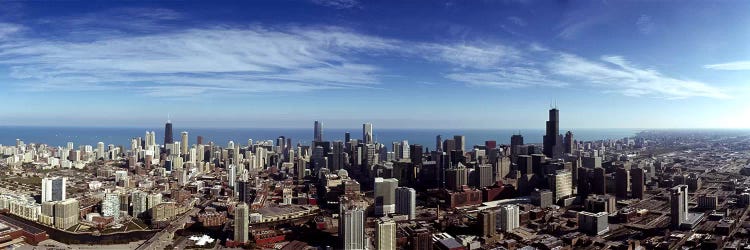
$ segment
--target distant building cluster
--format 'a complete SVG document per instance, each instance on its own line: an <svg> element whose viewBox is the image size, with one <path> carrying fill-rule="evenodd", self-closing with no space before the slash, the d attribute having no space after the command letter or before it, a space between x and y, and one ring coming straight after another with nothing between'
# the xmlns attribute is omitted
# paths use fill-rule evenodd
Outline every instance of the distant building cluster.
<svg viewBox="0 0 750 250"><path fill-rule="evenodd" d="M36 245L50 238L61 244L99 244L90 239L102 239L105 244L123 244L140 240L142 232L148 232L138 249L160 249L174 243L179 248L215 246L287 249L616 249L739 248L748 246L747 212L750 201L749 167L750 143L747 136L710 136L703 133L644 131L632 137L592 141L576 140L572 131L560 132L560 110L551 108L540 144L526 142L522 134L512 134L508 144L489 139L481 145L467 145L466 135L436 136L434 148L401 140L386 144L378 142L373 124L363 123L361 139L346 131L342 140L327 140L320 120L313 123L313 141L307 146L282 135L273 140L230 141L219 144L182 132L175 138L171 120L165 124L163 140L153 130L129 141L127 146L110 144L50 146L17 140L16 145L0 146L0 245L10 241ZM177 231L186 227L216 234L177 235ZM214 239L207 235L226 235L227 239Z"/></svg>

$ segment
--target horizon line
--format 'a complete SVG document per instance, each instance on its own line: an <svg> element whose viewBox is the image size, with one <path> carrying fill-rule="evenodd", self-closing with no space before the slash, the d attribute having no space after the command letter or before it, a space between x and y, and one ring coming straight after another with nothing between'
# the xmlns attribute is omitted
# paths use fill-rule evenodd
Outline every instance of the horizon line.
<svg viewBox="0 0 750 250"><path fill-rule="evenodd" d="M560 131L571 130L588 130L611 129L650 130L750 130L750 127L745 128L719 127L665 127L661 128L633 127L580 127L576 128L560 128ZM406 130L511 130L515 129L532 130L546 130L543 128L537 128L499 127L495 128L479 127L465 127L461 128L453 127L436 128L432 127L430 128L408 127L401 128L395 127L380 127L376 129L395 130L399 129ZM107 126L85 125L81 126L59 125L16 125L0 124L0 127L33 128L115 128L138 129L150 128L146 126L132 126L128 125L122 126ZM227 127L189 126L186 126L181 128L196 129L314 129L311 127L268 127L262 126L254 127L250 126L246 127L237 127L233 126ZM362 128L354 127L324 127L323 130L330 129L344 130L349 129L355 129L352 131L357 131ZM161 126L157 126L156 128L161 128Z"/></svg>

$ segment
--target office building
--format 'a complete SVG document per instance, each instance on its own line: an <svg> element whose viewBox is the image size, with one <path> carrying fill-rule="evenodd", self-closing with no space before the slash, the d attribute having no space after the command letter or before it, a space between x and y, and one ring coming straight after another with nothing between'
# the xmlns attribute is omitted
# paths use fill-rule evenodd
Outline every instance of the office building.
<svg viewBox="0 0 750 250"><path fill-rule="evenodd" d="M234 224L234 241L240 244L245 244L250 241L249 236L249 207L246 203L242 202L235 207Z"/></svg>
<svg viewBox="0 0 750 250"><path fill-rule="evenodd" d="M436 138L435 151L438 152L442 152L444 151L442 142L443 143L441 135L437 135Z"/></svg>
<svg viewBox="0 0 750 250"><path fill-rule="evenodd" d="M370 144L374 143L373 136L373 125L370 123L366 123L364 124L363 125L363 143L366 144Z"/></svg>
<svg viewBox="0 0 750 250"><path fill-rule="evenodd" d="M572 173L567 170L558 170L553 176L551 185L550 186L553 192L554 200L556 203L565 198L572 196L573 187L572 186Z"/></svg>
<svg viewBox="0 0 750 250"><path fill-rule="evenodd" d="M180 154L189 154L189 149L188 132L184 131L182 132L181 133L181 141L180 146L181 146L180 150Z"/></svg>
<svg viewBox="0 0 750 250"><path fill-rule="evenodd" d="M461 135L455 135L454 137L455 147L453 150L464 152L466 151L466 143L465 136Z"/></svg>
<svg viewBox="0 0 750 250"><path fill-rule="evenodd" d="M345 159L345 154L346 154L344 146L344 142L340 141L334 141L332 145L332 152L329 158L331 158L329 162L331 166L328 168L332 171L337 171L341 169L344 169Z"/></svg>
<svg viewBox="0 0 750 250"><path fill-rule="evenodd" d="M670 205L671 207L670 212L671 224L673 228L679 228L681 224L687 222L688 210L688 185L678 185L670 189Z"/></svg>
<svg viewBox="0 0 750 250"><path fill-rule="evenodd" d="M322 122L316 121L314 121L314 142L322 142L323 140L323 133Z"/></svg>
<svg viewBox="0 0 750 250"><path fill-rule="evenodd" d="M496 227L497 222L496 215L496 211L491 211L490 209L486 209L479 212L478 217L478 221L481 226L481 235L484 237L492 237L496 235L497 228Z"/></svg>
<svg viewBox="0 0 750 250"><path fill-rule="evenodd" d="M511 143L510 147L511 155L512 160L515 160L518 155L520 155L521 146L524 144L524 139L522 135L518 134L515 134L511 136L510 144Z"/></svg>
<svg viewBox="0 0 750 250"><path fill-rule="evenodd" d="M237 175L237 166L233 164L232 164L227 167L227 180L228 186L234 188L236 187Z"/></svg>
<svg viewBox="0 0 750 250"><path fill-rule="evenodd" d="M637 199L643 199L645 191L645 170L639 167L638 168L634 168L630 170L631 174L631 197Z"/></svg>
<svg viewBox="0 0 750 250"><path fill-rule="evenodd" d="M615 184L616 184L615 188L616 192L615 193L617 197L618 198L622 199L626 199L628 196L629 187L630 181L630 171L627 169L621 167L616 169L615 176Z"/></svg>
<svg viewBox="0 0 750 250"><path fill-rule="evenodd" d="M113 217L114 221L119 221L120 215L120 199L118 193L106 193L102 202L102 216L109 217Z"/></svg>
<svg viewBox="0 0 750 250"><path fill-rule="evenodd" d="M165 147L166 145L174 143L173 136L173 128L172 124L170 120L168 120L165 125L165 132L164 143Z"/></svg>
<svg viewBox="0 0 750 250"><path fill-rule="evenodd" d="M67 177L46 177L42 179L42 202L49 201L61 201L66 199L66 187Z"/></svg>
<svg viewBox="0 0 750 250"><path fill-rule="evenodd" d="M131 193L132 211L132 216L134 217L138 217L142 215L144 213L148 211L148 207L147 198L148 197L147 193L146 193L142 191L135 191Z"/></svg>
<svg viewBox="0 0 750 250"><path fill-rule="evenodd" d="M718 206L718 197L715 195L702 195L698 197L698 208L702 210L716 210Z"/></svg>
<svg viewBox="0 0 750 250"><path fill-rule="evenodd" d="M379 250L396 250L396 231L397 229L396 224L393 220L383 217L376 221L377 225L375 234L376 242L376 248Z"/></svg>
<svg viewBox="0 0 750 250"><path fill-rule="evenodd" d="M616 200L614 196L608 195L593 195L586 198L584 202L584 209L589 212L596 213L600 212L613 213L617 212L616 204Z"/></svg>
<svg viewBox="0 0 750 250"><path fill-rule="evenodd" d="M413 145L409 145L409 157L411 161L411 162L415 167L417 166L421 166L423 162L423 149L422 145L418 144L411 144Z"/></svg>
<svg viewBox="0 0 750 250"><path fill-rule="evenodd" d="M361 207L350 204L342 199L340 202L339 231L339 237L342 241L343 250L364 250L366 246L365 239L365 212Z"/></svg>
<svg viewBox="0 0 750 250"><path fill-rule="evenodd" d="M416 202L416 193L415 189L407 187L398 187L395 192L396 212L397 214L408 215L409 220L415 220Z"/></svg>
<svg viewBox="0 0 750 250"><path fill-rule="evenodd" d="M79 204L78 200L70 198L59 202L54 204L54 221L55 227L62 230L66 230L71 228L79 224L80 211Z"/></svg>
<svg viewBox="0 0 750 250"><path fill-rule="evenodd" d="M38 217L38 221L42 224L50 226L54 226L55 219L54 216L54 205L58 202L47 201L49 202L42 202L42 203L40 207L40 212ZM4 207L7 205L0 203L0 207Z"/></svg>
<svg viewBox="0 0 750 250"><path fill-rule="evenodd" d="M575 144L573 136L573 134L571 131L567 131L564 137L563 146L564 144L564 153L567 154L572 154L575 149Z"/></svg>
<svg viewBox="0 0 750 250"><path fill-rule="evenodd" d="M500 207L499 213L497 219L499 222L497 226L504 232L509 232L516 228L520 227L519 216L519 207L516 205L504 205Z"/></svg>
<svg viewBox="0 0 750 250"><path fill-rule="evenodd" d="M516 158L516 163L517 169L522 175L533 174L533 170L532 157L529 155L518 155Z"/></svg>
<svg viewBox="0 0 750 250"><path fill-rule="evenodd" d="M239 202L244 203L251 204L254 200L255 196L255 192L253 189L253 182L245 180L242 180L237 182L237 186L236 191L237 189L238 194L237 198Z"/></svg>
<svg viewBox="0 0 750 250"><path fill-rule="evenodd" d="M395 192L398 185L398 180L394 178L385 179L377 177L374 182L375 208L375 212L376 216L381 216L390 214L395 212L396 208L395 199Z"/></svg>
<svg viewBox="0 0 750 250"><path fill-rule="evenodd" d="M563 152L562 137L559 133L559 111L556 107L549 110L549 119L546 123L546 133L543 138L543 151L546 156L550 158L557 159L561 157Z"/></svg>
<svg viewBox="0 0 750 250"><path fill-rule="evenodd" d="M536 206L538 206L542 208L546 208L551 206L554 205L554 196L552 191L548 190L535 190L530 193L530 199L532 204Z"/></svg>
<svg viewBox="0 0 750 250"><path fill-rule="evenodd" d="M592 156L590 157L583 157L581 158L582 162L582 166L586 168L591 169L601 168L602 166L602 158L598 156Z"/></svg>
<svg viewBox="0 0 750 250"><path fill-rule="evenodd" d="M605 169L604 169L600 167L598 168L594 168L593 174L593 178L591 182L591 192L595 194L606 194L606 176Z"/></svg>
<svg viewBox="0 0 750 250"><path fill-rule="evenodd" d="M492 165L488 164L483 164L478 166L476 170L478 174L475 175L477 179L478 188L486 187L491 186L494 184L494 178L493 172Z"/></svg>
<svg viewBox="0 0 750 250"><path fill-rule="evenodd" d="M160 193L153 193L147 195L147 211L151 210L151 209L157 205L162 203L163 201L163 195Z"/></svg>
<svg viewBox="0 0 750 250"><path fill-rule="evenodd" d="M609 231L608 213L604 212L594 213L583 211L578 213L578 223L580 231L592 235L600 235Z"/></svg>
<svg viewBox="0 0 750 250"><path fill-rule="evenodd" d="M457 167L445 170L445 174L446 188L456 191L461 190L464 185L467 185L468 177L468 170L463 164L459 163Z"/></svg>
<svg viewBox="0 0 750 250"><path fill-rule="evenodd" d="M101 159L106 158L105 151L105 147L103 142L98 142L97 145L96 155L96 159Z"/></svg>

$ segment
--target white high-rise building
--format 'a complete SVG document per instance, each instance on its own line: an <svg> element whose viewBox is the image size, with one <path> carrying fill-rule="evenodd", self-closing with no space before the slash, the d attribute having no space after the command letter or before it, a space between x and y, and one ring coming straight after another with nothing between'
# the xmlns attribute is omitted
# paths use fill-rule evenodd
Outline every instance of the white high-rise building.
<svg viewBox="0 0 750 250"><path fill-rule="evenodd" d="M679 228L681 224L687 222L688 212L688 185L677 185L670 190L670 200L671 210L670 215L671 219L671 223L674 228Z"/></svg>
<svg viewBox="0 0 750 250"><path fill-rule="evenodd" d="M145 136L145 147L146 149L150 149L156 146L156 135L154 131L148 132L150 131L147 131Z"/></svg>
<svg viewBox="0 0 750 250"><path fill-rule="evenodd" d="M66 199L66 187L67 177L46 177L42 179L42 202L49 201L61 201Z"/></svg>
<svg viewBox="0 0 750 250"><path fill-rule="evenodd" d="M147 197L147 210L146 212L151 209L157 205L162 203L163 197L161 193L155 193L151 194L148 194Z"/></svg>
<svg viewBox="0 0 750 250"><path fill-rule="evenodd" d="M378 177L374 180L375 210L375 214L379 216L386 215L394 213L396 209L395 198L395 192L398 185L398 180L394 178L385 179Z"/></svg>
<svg viewBox="0 0 750 250"><path fill-rule="evenodd" d="M148 206L147 199L148 195L144 192L140 191L134 191L131 195L131 201L133 205L133 217L137 217L148 210Z"/></svg>
<svg viewBox="0 0 750 250"><path fill-rule="evenodd" d="M400 152L401 158L405 159L409 159L410 157L410 148L408 140L403 140L400 145L401 147Z"/></svg>
<svg viewBox="0 0 750 250"><path fill-rule="evenodd" d="M79 203L76 199L67 199L62 201L58 202L54 205L54 223L56 228L64 230L73 227L79 223L80 212Z"/></svg>
<svg viewBox="0 0 750 250"><path fill-rule="evenodd" d="M137 156L137 154L140 150L139 145L138 147L139 141L137 138L133 138L132 137L130 146L131 154Z"/></svg>
<svg viewBox="0 0 750 250"><path fill-rule="evenodd" d="M339 227L339 238L343 240L343 248L346 250L364 250L366 246L365 241L365 216L364 211L361 207L342 204Z"/></svg>
<svg viewBox="0 0 750 250"><path fill-rule="evenodd" d="M572 196L573 192L572 183L572 173L567 170L558 170L554 175L552 186L552 189L554 197L554 202L557 203L561 199L563 199Z"/></svg>
<svg viewBox="0 0 750 250"><path fill-rule="evenodd" d="M97 159L102 158L106 158L105 151L105 146L103 142L98 142L97 144L96 157Z"/></svg>
<svg viewBox="0 0 750 250"><path fill-rule="evenodd" d="M228 183L229 187L234 187L236 186L237 174L237 169L236 165L232 164L227 168L227 173Z"/></svg>
<svg viewBox="0 0 750 250"><path fill-rule="evenodd" d="M234 241L240 243L245 243L249 242L249 208L246 203L242 202L236 206L235 210L234 235Z"/></svg>
<svg viewBox="0 0 750 250"><path fill-rule="evenodd" d="M382 218L377 220L376 237L376 248L379 250L396 250L396 231L397 227L395 222L387 217Z"/></svg>
<svg viewBox="0 0 750 250"><path fill-rule="evenodd" d="M188 151L189 145L189 139L188 132L184 131L182 132L181 133L181 153L183 154L187 154L190 152Z"/></svg>
<svg viewBox="0 0 750 250"><path fill-rule="evenodd" d="M514 229L519 227L519 207L516 205L505 205L500 207L499 216L497 216L497 220L500 222L496 224L501 230L505 232L509 232Z"/></svg>
<svg viewBox="0 0 750 250"><path fill-rule="evenodd" d="M406 215L408 215L409 220L415 219L416 194L415 189L407 187L398 187L395 192L396 208L396 213Z"/></svg>
<svg viewBox="0 0 750 250"><path fill-rule="evenodd" d="M120 215L120 201L119 194L115 193L106 193L104 198L102 201L102 215L105 216L109 216L113 217L115 221L119 221Z"/></svg>

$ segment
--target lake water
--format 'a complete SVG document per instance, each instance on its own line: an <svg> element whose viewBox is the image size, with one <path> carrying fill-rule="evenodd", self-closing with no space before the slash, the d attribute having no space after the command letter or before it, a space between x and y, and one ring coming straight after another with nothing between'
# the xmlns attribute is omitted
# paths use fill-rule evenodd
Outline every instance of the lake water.
<svg viewBox="0 0 750 250"><path fill-rule="evenodd" d="M72 141L77 145L90 145L94 146L100 141L106 144L129 145L130 138L139 137L145 137L145 131L155 131L157 143L163 143L164 133L164 128L109 128L93 127L89 128L81 127L36 127L0 126L0 144L7 145L14 145L16 139L20 139L27 143L42 143L54 146L63 146ZM483 145L485 140L495 140L499 144L509 144L511 135L518 133L523 135L525 143L541 143L544 130L540 129L429 129L379 129L375 128L374 133L375 140L387 145L389 149L393 141L408 140L410 144L420 144L432 150L435 146L436 136L441 134L443 140L451 138L455 135L465 135L467 149L474 145ZM203 136L205 144L212 141L220 145L225 145L231 140L240 144L246 144L248 139L259 140L274 140L280 136L292 139L293 144L310 144L313 138L313 129L293 128L249 128L245 129L235 128L222 128L218 129L202 128L182 128L174 127L174 141L180 140L180 131L188 131L190 136L189 143L194 144L198 135ZM574 133L574 139L585 141L607 139L616 139L633 136L639 131L635 129L561 129L561 133L570 130ZM344 129L324 129L323 134L325 141L343 140L345 132L351 132L351 139L362 139L362 128Z"/></svg>

